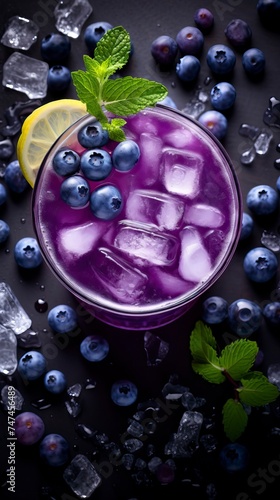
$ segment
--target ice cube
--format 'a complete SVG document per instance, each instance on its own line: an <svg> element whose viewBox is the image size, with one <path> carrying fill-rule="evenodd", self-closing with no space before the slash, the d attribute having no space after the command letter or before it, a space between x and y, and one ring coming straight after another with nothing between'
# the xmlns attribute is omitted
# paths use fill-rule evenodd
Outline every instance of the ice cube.
<svg viewBox="0 0 280 500"><path fill-rule="evenodd" d="M104 231L104 229L102 225L94 222L91 222L78 226L67 228L62 229L58 236L58 246L61 253L67 257L71 253L71 259L73 255L77 256L81 256L89 252L94 248L101 237Z"/></svg>
<svg viewBox="0 0 280 500"><path fill-rule="evenodd" d="M46 96L47 92L47 81L49 66L46 62L32 58L18 52L13 52L3 66L3 75L2 84L7 87L24 93L31 99L42 98Z"/></svg>
<svg viewBox="0 0 280 500"><path fill-rule="evenodd" d="M170 235L160 232L146 224L131 223L130 221L122 221L119 225L119 229L115 237L114 246L124 252L133 256L144 260L151 265L171 265L175 260L178 250L178 243L177 239Z"/></svg>
<svg viewBox="0 0 280 500"><path fill-rule="evenodd" d="M153 267L150 271L150 282L155 289L160 290L162 294L169 298L167 299L177 297L186 293L193 288L193 282L188 282L172 273L168 273L159 267Z"/></svg>
<svg viewBox="0 0 280 500"><path fill-rule="evenodd" d="M192 133L184 128L180 129L181 128L176 128L175 130L171 131L167 134L164 137L164 143L167 144L172 147L180 149L180 148L184 148L188 146L192 143Z"/></svg>
<svg viewBox="0 0 280 500"><path fill-rule="evenodd" d="M185 152L175 149L165 149L162 157L163 175L163 182L166 189L169 193L177 194L192 199L196 197L199 192L201 175L203 168L203 158L199 155L191 151Z"/></svg>
<svg viewBox="0 0 280 500"><path fill-rule="evenodd" d="M0 343L1 347L0 352L0 373L7 375L12 375L16 371L17 367L17 339L15 333L9 328L4 327L0 324Z"/></svg>
<svg viewBox="0 0 280 500"><path fill-rule="evenodd" d="M39 27L31 20L17 15L9 18L4 34L2 35L1 42L2 44L13 49L28 50L37 39L37 35L39 31Z"/></svg>
<svg viewBox="0 0 280 500"><path fill-rule="evenodd" d="M54 10L54 13L56 21L55 27L56 25L57 30L70 37L75 39L79 36L83 25L90 15L93 9L90 4L87 0L60 0Z"/></svg>
<svg viewBox="0 0 280 500"><path fill-rule="evenodd" d="M102 283L105 288L118 300L129 304L135 304L144 293L148 280L147 276L139 270L131 265L124 259L118 256L108 249L103 247L100 247L94 256L94 263L91 267L96 275Z"/></svg>
<svg viewBox="0 0 280 500"><path fill-rule="evenodd" d="M145 186L150 186L154 184L157 180L159 176L159 172L161 161L163 143L161 138L158 136L148 132L142 132L139 139L139 145L141 154L137 165L140 170L141 167L141 172L143 176L143 181L145 184Z"/></svg>
<svg viewBox="0 0 280 500"><path fill-rule="evenodd" d="M199 203L192 205L188 207L185 213L184 220L189 224L195 225L203 227L214 228L220 227L223 223L225 218L222 212L217 208L213 206Z"/></svg>
<svg viewBox="0 0 280 500"><path fill-rule="evenodd" d="M32 322L30 318L19 302L17 298L11 288L7 283L3 282L0 285L0 324L2 327L11 329L16 334L20 334L26 331L31 326Z"/></svg>
<svg viewBox="0 0 280 500"><path fill-rule="evenodd" d="M181 277L188 281L192 281L196 283L203 282L207 279L211 271L211 260L209 255L204 246L200 236L196 229L191 227L187 227L180 233L181 241L181 252L178 270Z"/></svg>
<svg viewBox="0 0 280 500"><path fill-rule="evenodd" d="M65 481L75 494L80 498L89 498L101 483L101 479L96 470L94 466L85 455L79 454L74 457L70 463L66 468L63 473L63 477Z"/></svg>
<svg viewBox="0 0 280 500"><path fill-rule="evenodd" d="M171 195L151 190L137 190L131 192L126 203L126 217L129 219L157 225L161 229L173 230L179 227L180 223L181 223L184 211L184 205L183 201L177 199Z"/></svg>

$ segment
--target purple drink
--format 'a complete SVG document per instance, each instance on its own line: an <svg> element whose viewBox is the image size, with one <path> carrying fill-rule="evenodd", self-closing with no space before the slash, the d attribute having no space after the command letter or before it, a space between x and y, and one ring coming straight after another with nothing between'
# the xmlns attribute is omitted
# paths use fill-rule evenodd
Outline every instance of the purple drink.
<svg viewBox="0 0 280 500"><path fill-rule="evenodd" d="M157 327L172 321L187 311L198 297L215 282L230 262L238 241L241 224L241 198L238 183L228 156L219 143L206 129L179 112L160 105L127 118L125 129L126 138L137 142L140 148L140 158L130 172L119 172L114 167L106 179L99 181L87 180L91 192L101 185L113 185L121 192L123 203L121 211L113 220L101 220L93 214L89 203L80 208L69 207L61 198L60 187L64 179L54 171L52 161L56 152L62 148L72 148L81 155L86 149L78 143L77 130L93 120L92 115L83 118L64 133L47 155L37 177L33 199L33 213L36 235L44 257L55 274L70 291L98 318L111 325L129 329L143 329ZM111 155L117 143L110 141L102 147Z"/></svg>

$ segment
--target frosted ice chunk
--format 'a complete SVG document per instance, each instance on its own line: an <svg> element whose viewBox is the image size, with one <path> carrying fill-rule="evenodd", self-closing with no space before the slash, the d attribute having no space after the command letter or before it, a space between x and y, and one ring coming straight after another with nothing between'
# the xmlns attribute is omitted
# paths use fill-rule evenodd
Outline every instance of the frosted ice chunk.
<svg viewBox="0 0 280 500"><path fill-rule="evenodd" d="M163 270L159 267L153 267L150 271L150 282L168 298L173 298L184 294L193 289L193 282L188 282L172 273L169 273Z"/></svg>
<svg viewBox="0 0 280 500"><path fill-rule="evenodd" d="M1 347L0 352L0 373L7 375L12 375L16 371L17 367L17 339L15 333L9 328L4 327L0 324L0 343Z"/></svg>
<svg viewBox="0 0 280 500"><path fill-rule="evenodd" d="M174 262L178 249L178 241L173 236L159 232L146 224L129 223L131 221L123 221L119 224L119 228L114 241L114 246L122 251L147 261L148 263L156 265L170 265Z"/></svg>
<svg viewBox="0 0 280 500"><path fill-rule="evenodd" d="M32 325L32 321L23 308L11 288L7 283L3 282L0 285L0 323L1 327L7 328L12 330L16 334L20 334L26 331Z"/></svg>
<svg viewBox="0 0 280 500"><path fill-rule="evenodd" d="M42 98L46 96L47 92L47 81L49 66L46 62L32 58L18 52L13 52L3 66L3 75L2 84L7 87L24 93L31 99Z"/></svg>
<svg viewBox="0 0 280 500"><path fill-rule="evenodd" d="M203 227L214 228L220 227L223 223L225 218L222 212L217 208L210 205L203 204L194 204L187 209L185 215L184 219L187 223L192 224Z"/></svg>
<svg viewBox="0 0 280 500"><path fill-rule="evenodd" d="M179 227L184 213L184 205L183 201L177 199L171 195L166 194L151 190L137 190L131 192L126 203L126 217L129 219L153 224L157 225L160 229L164 229L173 230Z"/></svg>
<svg viewBox="0 0 280 500"><path fill-rule="evenodd" d="M13 49L28 50L37 39L37 35L39 31L39 27L32 20L24 18L20 16L12 16L8 21L4 34L2 35L1 42L4 45Z"/></svg>
<svg viewBox="0 0 280 500"><path fill-rule="evenodd" d="M181 252L178 270L181 277L188 281L198 282L205 281L209 275L212 267L210 257L204 246L199 234L194 228L187 227L180 233L181 241Z"/></svg>
<svg viewBox="0 0 280 500"><path fill-rule="evenodd" d="M272 132L268 129L262 129L260 133L256 139L254 143L254 146L257 154L262 155L266 154L269 148L270 143L273 137L273 136Z"/></svg>
<svg viewBox="0 0 280 500"><path fill-rule="evenodd" d="M74 254L76 256L81 256L87 253L93 249L96 245L103 233L104 229L99 223L90 222L79 226L62 229L58 235L58 246L61 254L67 257L70 253L72 258Z"/></svg>
<svg viewBox="0 0 280 500"><path fill-rule="evenodd" d="M145 182L145 186L150 186L154 184L157 180L159 176L159 172L161 161L163 143L160 137L148 132L143 132L140 136L139 141L139 145L141 153L140 160L139 158L137 167L141 170L143 177L143 182Z"/></svg>
<svg viewBox="0 0 280 500"><path fill-rule="evenodd" d="M95 253L94 265L93 269L96 275L101 281L104 287L117 299L121 302L132 304L136 303L143 294L147 284L148 280L147 276L137 269L131 266L126 260L121 258L108 249L102 247Z"/></svg>
<svg viewBox="0 0 280 500"><path fill-rule="evenodd" d="M199 155L191 151L185 152L175 149L168 149L164 151L162 158L163 174L163 182L166 189L169 193L177 194L192 199L196 197L199 192L201 175L203 168L203 158Z"/></svg>
<svg viewBox="0 0 280 500"><path fill-rule="evenodd" d="M191 132L184 128L175 128L177 129L170 132L164 136L164 140L165 144L167 144L175 148L184 148L189 145L192 141L192 136Z"/></svg>
<svg viewBox="0 0 280 500"><path fill-rule="evenodd" d="M63 473L63 477L65 481L70 487L75 494L80 498L89 498L96 489L101 483L101 479L93 465L85 455L79 454L74 457L70 463L66 468Z"/></svg>
<svg viewBox="0 0 280 500"><path fill-rule="evenodd" d="M80 35L81 29L85 22L88 18L93 10L90 4L87 0L60 0L55 8L54 13L56 21L56 25L57 30L70 37L75 39Z"/></svg>

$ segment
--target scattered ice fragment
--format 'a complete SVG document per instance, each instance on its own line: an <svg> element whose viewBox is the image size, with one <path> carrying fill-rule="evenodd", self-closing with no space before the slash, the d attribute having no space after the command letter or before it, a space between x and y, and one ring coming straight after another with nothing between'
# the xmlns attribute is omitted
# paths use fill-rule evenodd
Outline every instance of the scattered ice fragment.
<svg viewBox="0 0 280 500"><path fill-rule="evenodd" d="M7 410L9 406L10 408L11 398L11 390L8 385L6 385L2 388L1 393L1 399L5 410ZM13 403L15 407L15 410L19 411L23 408L24 399L22 395L17 389L13 387L12 391L13 393Z"/></svg>
<svg viewBox="0 0 280 500"><path fill-rule="evenodd" d="M267 371L267 377L270 383L271 383L277 386L277 387L280 391L280 363L273 363L269 365Z"/></svg>
<svg viewBox="0 0 280 500"><path fill-rule="evenodd" d="M186 408L188 410L193 410L195 407L196 409L196 399L192 393L188 391L182 395L181 402L185 409Z"/></svg>
<svg viewBox="0 0 280 500"><path fill-rule="evenodd" d="M79 435L80 436L85 439L89 439L94 437L97 431L94 429L81 423L78 423L75 428L76 431Z"/></svg>
<svg viewBox="0 0 280 500"><path fill-rule="evenodd" d="M93 465L85 455L79 454L74 457L70 463L66 468L63 473L63 477L65 481L75 494L80 498L89 498L101 483L101 479Z"/></svg>
<svg viewBox="0 0 280 500"><path fill-rule="evenodd" d="M255 141L258 136L260 132L260 131L259 127L255 127L255 126L248 124L244 123L240 125L239 132L240 135L248 138L252 140L253 141Z"/></svg>
<svg viewBox="0 0 280 500"><path fill-rule="evenodd" d="M210 257L204 246L199 234L194 228L186 227L181 233L181 252L178 270L181 277L188 281L198 282L205 281L209 275L212 267Z"/></svg>
<svg viewBox="0 0 280 500"><path fill-rule="evenodd" d="M181 418L177 432L172 436L170 441L166 444L165 453L172 456L174 458L190 458L199 446L199 440L200 432L203 421L203 416L201 413L194 411L186 411Z"/></svg>
<svg viewBox="0 0 280 500"><path fill-rule="evenodd" d="M240 156L240 160L242 164L247 165L251 164L254 160L256 156L256 151L254 145L250 146L246 145L246 147L243 151Z"/></svg>
<svg viewBox="0 0 280 500"><path fill-rule="evenodd" d="M85 389L88 390L95 389L97 384L96 381L97 380L91 379L87 379L85 385Z"/></svg>
<svg viewBox="0 0 280 500"><path fill-rule="evenodd" d="M133 466L135 458L133 454L129 453L125 453L122 457L122 464L125 468L127 470L131 470Z"/></svg>
<svg viewBox="0 0 280 500"><path fill-rule="evenodd" d="M207 204L197 203L198 204L193 204L189 207L187 209L185 213L184 219L187 223L203 227L214 228L220 227L223 223L225 218L222 212L217 208Z"/></svg>
<svg viewBox="0 0 280 500"><path fill-rule="evenodd" d="M144 431L143 425L135 420L134 421L133 419L127 428L127 433L136 438L141 438L142 435L143 437Z"/></svg>
<svg viewBox="0 0 280 500"><path fill-rule="evenodd" d="M66 408L69 414L74 418L76 418L81 412L81 406L79 402L78 402L73 398L69 399L71 400L66 400L65 403Z"/></svg>
<svg viewBox="0 0 280 500"><path fill-rule="evenodd" d="M31 401L31 405L35 408L40 410L44 410L49 408L51 405L50 401L49 401L44 398L39 398L41 399Z"/></svg>
<svg viewBox="0 0 280 500"><path fill-rule="evenodd" d="M32 347L37 347L37 348L41 347L42 344L39 335L39 333L34 331L30 329L28 329L22 333L18 334L17 337L18 346L28 349Z"/></svg>
<svg viewBox="0 0 280 500"><path fill-rule="evenodd" d="M184 204L182 200L179 200L170 195L152 190L135 190L130 193L126 203L126 217L129 219L157 225L161 229L173 230L180 226L184 211Z"/></svg>
<svg viewBox="0 0 280 500"><path fill-rule="evenodd" d="M59 1L54 10L56 22L55 27L56 25L57 30L70 37L75 39L79 36L83 25L88 18L92 12L92 8L90 4L87 0L59 0Z"/></svg>
<svg viewBox="0 0 280 500"><path fill-rule="evenodd" d="M269 230L264 230L261 236L261 243L266 247L274 252L279 252L280 250L280 235L273 232L267 231Z"/></svg>
<svg viewBox="0 0 280 500"><path fill-rule="evenodd" d="M109 290L118 301L135 304L142 295L145 289L148 280L147 276L142 273L137 269L133 267L125 260L116 255L108 249L104 248L99 248L95 256L94 266L93 270L98 278L101 280L105 288Z"/></svg>
<svg viewBox="0 0 280 500"><path fill-rule="evenodd" d="M10 328L16 335L21 334L30 328L32 322L30 318L19 302L17 298L11 288L7 283L3 282L0 285L0 325L7 328Z"/></svg>
<svg viewBox="0 0 280 500"><path fill-rule="evenodd" d="M82 389L82 385L78 383L75 384L71 386L67 389L67 392L69 396L78 398L80 396Z"/></svg>
<svg viewBox="0 0 280 500"><path fill-rule="evenodd" d="M273 137L273 136L272 132L268 129L262 129L260 133L254 142L254 146L257 154L262 155L266 154L268 150L271 141Z"/></svg>
<svg viewBox="0 0 280 500"><path fill-rule="evenodd" d="M158 468L162 463L162 459L160 457L154 456L148 463L148 469L153 473L155 473Z"/></svg>
<svg viewBox="0 0 280 500"><path fill-rule="evenodd" d="M34 99L23 102L21 101L15 101L12 105L7 107L4 112L5 117L7 124L0 128L0 133L5 137L12 137L16 135L20 131L22 126L22 122L32 111L42 105L42 101L38 99Z"/></svg>
<svg viewBox="0 0 280 500"><path fill-rule="evenodd" d="M214 451L217 449L217 445L218 443L216 437L211 434L203 434L200 439L200 443L203 447L207 453L209 453Z"/></svg>
<svg viewBox="0 0 280 500"><path fill-rule="evenodd" d="M130 223L130 221L124 221L119 224L119 228L114 241L114 246L122 251L132 256L146 260L151 265L171 265L174 261L176 257L178 249L178 240L171 235L151 229L147 224Z"/></svg>
<svg viewBox="0 0 280 500"><path fill-rule="evenodd" d="M265 124L270 126L271 127L275 127L280 128L280 101L275 97L271 97L269 100L269 104L263 115L263 120Z"/></svg>
<svg viewBox="0 0 280 500"><path fill-rule="evenodd" d="M132 439L127 439L123 442L123 446L128 452L133 453L137 451L143 447L143 442L140 440L136 438L130 438Z"/></svg>
<svg viewBox="0 0 280 500"><path fill-rule="evenodd" d="M9 18L4 34L2 35L1 42L2 44L13 49L28 50L37 39L37 35L39 31L39 28L34 21L25 18L17 15Z"/></svg>
<svg viewBox="0 0 280 500"><path fill-rule="evenodd" d="M188 103L186 105L182 110L182 112L188 116L192 117L192 118L196 119L203 113L205 109L205 103L195 99L193 100L192 100Z"/></svg>
<svg viewBox="0 0 280 500"><path fill-rule="evenodd" d="M8 327L0 325L0 373L7 375L12 375L16 371L17 367L17 338L13 330Z"/></svg>
<svg viewBox="0 0 280 500"><path fill-rule="evenodd" d="M163 396L167 399L178 399L182 397L182 395L190 391L187 387L182 385L178 383L174 383L170 381L169 382L165 384L162 390L162 392Z"/></svg>
<svg viewBox="0 0 280 500"><path fill-rule="evenodd" d="M163 174L163 182L166 189L169 193L175 194L187 197L191 199L195 198L199 192L200 182L203 166L203 158L199 155L191 151L185 152L178 149L171 149L171 148L164 151L162 158Z"/></svg>
<svg viewBox="0 0 280 500"><path fill-rule="evenodd" d="M25 93L30 99L43 98L47 95L47 81L49 66L46 62L33 58L27 56L18 52L13 52L3 65L3 74L2 85L17 91Z"/></svg>
<svg viewBox="0 0 280 500"><path fill-rule="evenodd" d="M144 335L144 348L146 352L147 358L147 366L157 366L164 360L167 355L169 351L169 343L164 341L154 334L148 331Z"/></svg>

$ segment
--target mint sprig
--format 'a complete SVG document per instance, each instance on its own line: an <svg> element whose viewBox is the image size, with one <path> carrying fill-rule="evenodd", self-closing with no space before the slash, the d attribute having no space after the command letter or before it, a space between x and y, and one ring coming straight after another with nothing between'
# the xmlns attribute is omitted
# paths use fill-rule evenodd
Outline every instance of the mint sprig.
<svg viewBox="0 0 280 500"><path fill-rule="evenodd" d="M79 99L86 104L88 113L92 114L108 132L111 139L119 142L125 139L125 135L122 128L126 123L125 117L135 114L149 106L153 106L167 95L168 91L164 85L147 79L128 76L114 79L109 78L127 64L130 54L131 46L130 37L127 31L121 26L110 29L106 32L98 42L94 52L94 58L84 55L83 59L86 71L80 70L72 72L72 78ZM105 114L105 110L114 115L112 118Z"/></svg>
<svg viewBox="0 0 280 500"><path fill-rule="evenodd" d="M272 384L262 372L256 371L251 371L255 361L258 351L257 342L246 339L239 339L234 341L228 345L218 355L216 341L209 326L205 325L202 321L198 321L193 330L190 337L190 350L193 358L192 363L192 368L206 380L212 383L221 384L227 380L233 385L233 397L227 400L223 407L223 424L225 433L230 440L234 441L239 438L246 428L248 420L248 416L245 408L246 406L257 407L265 405L276 400L280 393L276 385Z"/></svg>

